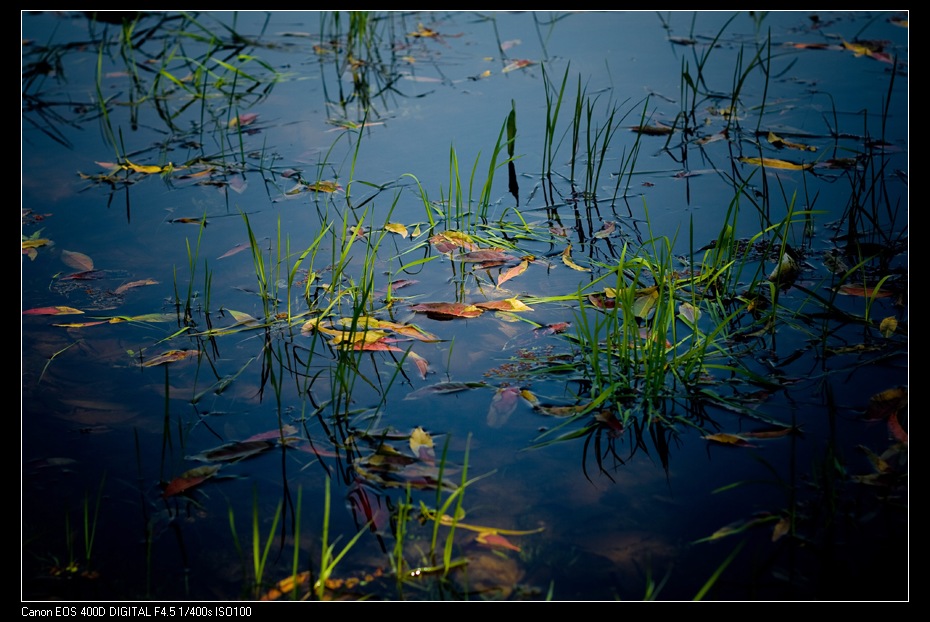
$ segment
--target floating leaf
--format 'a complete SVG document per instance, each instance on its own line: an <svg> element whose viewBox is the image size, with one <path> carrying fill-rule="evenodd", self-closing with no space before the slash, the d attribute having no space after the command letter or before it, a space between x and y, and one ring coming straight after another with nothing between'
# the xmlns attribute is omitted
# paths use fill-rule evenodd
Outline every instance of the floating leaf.
<svg viewBox="0 0 930 622"><path fill-rule="evenodd" d="M785 160L769 158L743 157L739 157L738 160L743 163L770 168L793 170L807 170L813 168L813 163L797 163Z"/></svg>
<svg viewBox="0 0 930 622"><path fill-rule="evenodd" d="M482 263L493 263L491 262L507 263L516 260L517 258L508 254L501 249L482 249L480 250L470 251L455 256L453 259L463 262Z"/></svg>
<svg viewBox="0 0 930 622"><path fill-rule="evenodd" d="M175 495L179 494L196 486L213 477L220 469L222 465L208 465L189 470L169 483L164 490L162 496L166 498Z"/></svg>
<svg viewBox="0 0 930 622"><path fill-rule="evenodd" d="M430 244L440 253L447 254L458 248L463 248L467 251L477 250L478 246L471 237L467 234L452 230L435 235L429 238Z"/></svg>
<svg viewBox="0 0 930 622"><path fill-rule="evenodd" d="M258 454L274 447L274 443L267 440L254 440L250 441L231 442L186 458L190 460L195 460L205 462L232 462L241 460Z"/></svg>
<svg viewBox="0 0 930 622"><path fill-rule="evenodd" d="M785 147L803 151L817 151L817 147L791 142L784 139L776 135L770 131L767 137L768 142L777 148L781 148Z"/></svg>
<svg viewBox="0 0 930 622"><path fill-rule="evenodd" d="M571 255L571 245L568 245L561 253L562 260L565 265L575 270L582 271L590 271L590 268L585 268L577 264L572 260Z"/></svg>
<svg viewBox="0 0 930 622"><path fill-rule="evenodd" d="M334 181L322 180L320 181L304 184L307 190L326 193L334 193L343 190L342 186Z"/></svg>
<svg viewBox="0 0 930 622"><path fill-rule="evenodd" d="M200 225L207 226L208 222L205 218L187 217L181 217L169 220L168 222L174 224L195 224Z"/></svg>
<svg viewBox="0 0 930 622"><path fill-rule="evenodd" d="M404 399L417 399L421 397L432 395L452 393L463 391L475 388L482 388L488 386L482 382L456 382L450 381L448 382L442 382L420 388L408 394Z"/></svg>
<svg viewBox="0 0 930 622"><path fill-rule="evenodd" d="M142 363L142 367L151 367L163 364L167 364L184 360L188 358L196 357L201 353L197 350L169 350Z"/></svg>
<svg viewBox="0 0 930 622"><path fill-rule="evenodd" d="M421 356L410 350L407 356L412 359L418 370L420 375L421 379L425 379L428 373L429 369L429 364L427 360Z"/></svg>
<svg viewBox="0 0 930 622"><path fill-rule="evenodd" d="M33 249L45 246L50 244L50 240L43 238L37 238L33 239L22 239L22 248L24 252L28 249Z"/></svg>
<svg viewBox="0 0 930 622"><path fill-rule="evenodd" d="M691 303L685 302L679 306L679 315L681 319L690 326L694 327L701 314L700 308L694 307Z"/></svg>
<svg viewBox="0 0 930 622"><path fill-rule="evenodd" d="M519 69L534 65L535 62L528 60L524 60L515 60L509 63L502 69L502 73L507 73Z"/></svg>
<svg viewBox="0 0 930 622"><path fill-rule="evenodd" d="M775 542L790 532L791 521L786 517L782 517L776 524L773 529L771 541Z"/></svg>
<svg viewBox="0 0 930 622"><path fill-rule="evenodd" d="M641 125L632 127L631 130L644 135L653 136L671 135L674 131L674 128L661 124L654 125Z"/></svg>
<svg viewBox="0 0 930 622"><path fill-rule="evenodd" d="M520 275L527 270L529 264L528 260L524 259L516 266L514 266L501 273L497 283L498 288L505 282Z"/></svg>
<svg viewBox="0 0 930 622"><path fill-rule="evenodd" d="M384 228L388 231L395 233L399 235L403 238L407 238L408 234L407 228L403 224L393 223L387 223Z"/></svg>
<svg viewBox="0 0 930 622"><path fill-rule="evenodd" d="M879 329L884 337L889 338L894 334L897 329L898 324L897 320L894 316L890 316L885 318L881 321Z"/></svg>
<svg viewBox="0 0 930 622"><path fill-rule="evenodd" d="M135 172L145 174L155 174L165 172L169 172L173 169L173 165L169 164L164 166L152 165L137 165L127 160L126 163L121 165L122 169L132 170Z"/></svg>
<svg viewBox="0 0 930 622"><path fill-rule="evenodd" d="M408 36L416 38L434 38L439 36L439 33L433 30L426 27L421 23L419 23L416 31L408 33Z"/></svg>
<svg viewBox="0 0 930 622"><path fill-rule="evenodd" d="M637 291L633 304L633 311L635 316L642 319L647 319L655 304L659 300L658 287L649 287Z"/></svg>
<svg viewBox="0 0 930 622"><path fill-rule="evenodd" d="M79 271L86 272L94 270L94 262L90 257L83 253L65 250L61 250L61 259L66 265Z"/></svg>
<svg viewBox="0 0 930 622"><path fill-rule="evenodd" d="M476 306L457 302L430 302L411 305L410 309L417 312L426 313L433 316L437 316L449 318L456 317L472 318L480 315L484 311Z"/></svg>
<svg viewBox="0 0 930 622"><path fill-rule="evenodd" d="M255 122L260 115L257 113L243 113L231 119L228 125L229 128L241 127L249 125Z"/></svg>
<svg viewBox="0 0 930 622"><path fill-rule="evenodd" d="M475 306L482 309L493 310L517 312L522 311L532 311L533 309L521 301L516 298L509 298L503 300L475 303Z"/></svg>
<svg viewBox="0 0 930 622"><path fill-rule="evenodd" d="M843 284L836 289L836 292L843 295L859 296L873 298L880 298L889 297L893 295L891 291L868 286L857 285L853 284Z"/></svg>
<svg viewBox="0 0 930 622"><path fill-rule="evenodd" d="M702 438L716 443L730 446L745 447L755 447L755 445L751 444L743 437L739 435L726 433L718 433L702 436Z"/></svg>
<svg viewBox="0 0 930 622"><path fill-rule="evenodd" d="M433 438L421 427L417 427L412 432L409 441L409 446L413 454L423 459L423 453L432 454L434 447Z"/></svg>
<svg viewBox="0 0 930 622"><path fill-rule="evenodd" d="M885 390L871 397L864 417L869 420L879 420L888 418L902 409L907 408L908 402L907 388L902 386Z"/></svg>
<svg viewBox="0 0 930 622"><path fill-rule="evenodd" d="M106 320L102 320L100 321L96 321L80 323L53 324L53 326L59 327L74 328L80 328L93 326L110 323Z"/></svg>
<svg viewBox="0 0 930 622"><path fill-rule="evenodd" d="M143 286L159 284L159 282L152 279L143 279L141 280L131 281L120 286L114 290L114 293L121 294L130 289Z"/></svg>
<svg viewBox="0 0 930 622"><path fill-rule="evenodd" d="M58 315L79 314L83 314L83 311L67 306L49 306L30 309L22 311L22 315Z"/></svg>

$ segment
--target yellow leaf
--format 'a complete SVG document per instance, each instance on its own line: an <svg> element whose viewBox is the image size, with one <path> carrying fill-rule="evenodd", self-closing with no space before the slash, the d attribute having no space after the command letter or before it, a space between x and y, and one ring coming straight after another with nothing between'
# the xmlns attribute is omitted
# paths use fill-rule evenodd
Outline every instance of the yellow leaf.
<svg viewBox="0 0 930 622"><path fill-rule="evenodd" d="M160 173L167 170L171 167L170 163L164 167L155 165L138 165L126 160L126 163L121 167L128 170L132 170L139 173L150 174Z"/></svg>
<svg viewBox="0 0 930 622"><path fill-rule="evenodd" d="M419 455L419 449L423 447L431 449L434 447L433 441L430 435L421 427L417 427L412 431L409 441L410 448L415 455Z"/></svg>
<svg viewBox="0 0 930 622"><path fill-rule="evenodd" d="M31 249L41 247L46 245L50 243L49 239L40 238L34 239L22 240L22 249Z"/></svg>
<svg viewBox="0 0 930 622"><path fill-rule="evenodd" d="M571 244L563 250L562 255L562 260L565 265L575 270L582 271L590 271L590 269L580 266L573 261L570 255L571 251Z"/></svg>
<svg viewBox="0 0 930 622"><path fill-rule="evenodd" d="M817 151L816 147L788 141L776 135L770 131L767 138L768 142L774 146L779 148L784 147L804 151Z"/></svg>
<svg viewBox="0 0 930 622"><path fill-rule="evenodd" d="M884 337L889 338L896 331L898 323L896 317L890 316L883 319L880 324L880 331Z"/></svg>
<svg viewBox="0 0 930 622"><path fill-rule="evenodd" d="M741 157L737 159L743 163L770 168L784 169L789 170L807 170L813 168L813 164L809 163L796 163L784 160L769 158Z"/></svg>
<svg viewBox="0 0 930 622"><path fill-rule="evenodd" d="M397 234L404 238L408 237L408 232L406 227L404 225L395 223L388 223L384 225L386 230Z"/></svg>

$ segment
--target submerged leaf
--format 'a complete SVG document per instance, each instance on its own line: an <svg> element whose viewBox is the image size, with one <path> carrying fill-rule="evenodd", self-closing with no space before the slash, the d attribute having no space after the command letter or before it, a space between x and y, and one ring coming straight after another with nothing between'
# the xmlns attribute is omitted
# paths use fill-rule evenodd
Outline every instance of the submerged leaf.
<svg viewBox="0 0 930 622"><path fill-rule="evenodd" d="M521 394L521 390L517 387L502 387L497 390L492 399L487 416L487 424L493 428L498 428L503 426L507 421L518 405Z"/></svg>
<svg viewBox="0 0 930 622"><path fill-rule="evenodd" d="M79 271L86 272L94 270L94 263L92 259L85 254L66 250L61 250L61 259L66 265Z"/></svg>
<svg viewBox="0 0 930 622"><path fill-rule="evenodd" d="M174 479L167 485L162 494L165 498L179 494L193 487L198 485L211 478L220 470L221 465L208 465L189 470L180 476Z"/></svg>
<svg viewBox="0 0 930 622"><path fill-rule="evenodd" d="M196 460L204 462L229 462L238 461L248 457L256 455L274 447L274 443L267 440L250 440L252 441L231 442L186 458L190 460Z"/></svg>

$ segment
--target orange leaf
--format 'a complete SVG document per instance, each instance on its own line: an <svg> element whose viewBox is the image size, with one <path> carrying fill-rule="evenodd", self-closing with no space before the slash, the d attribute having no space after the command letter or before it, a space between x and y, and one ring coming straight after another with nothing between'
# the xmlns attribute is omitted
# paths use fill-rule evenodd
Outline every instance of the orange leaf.
<svg viewBox="0 0 930 622"><path fill-rule="evenodd" d="M845 284L836 289L837 293L845 295L880 298L893 296L893 294L890 290L886 290L865 286L850 284Z"/></svg>
<svg viewBox="0 0 930 622"><path fill-rule="evenodd" d="M218 472L221 467L220 465L210 465L196 468L188 471L173 480L168 484L163 492L162 496L166 498L175 495L179 494L203 482L212 477Z"/></svg>
<svg viewBox="0 0 930 622"><path fill-rule="evenodd" d="M502 300L477 303L473 306L483 309L491 310L508 311L514 312L519 311L532 311L533 309L521 301L516 298L511 298Z"/></svg>
<svg viewBox="0 0 930 622"><path fill-rule="evenodd" d="M528 269L529 261L524 259L516 266L512 267L501 273L497 283L498 288L506 281L520 275Z"/></svg>
<svg viewBox="0 0 930 622"><path fill-rule="evenodd" d="M480 532L476 538L477 542L490 546L508 549L519 552L521 551L520 547L512 544L504 537L496 533Z"/></svg>
<svg viewBox="0 0 930 622"><path fill-rule="evenodd" d="M716 434L706 435L701 438L717 443L725 445L741 447L755 447L744 438L738 435L726 433L718 433Z"/></svg>

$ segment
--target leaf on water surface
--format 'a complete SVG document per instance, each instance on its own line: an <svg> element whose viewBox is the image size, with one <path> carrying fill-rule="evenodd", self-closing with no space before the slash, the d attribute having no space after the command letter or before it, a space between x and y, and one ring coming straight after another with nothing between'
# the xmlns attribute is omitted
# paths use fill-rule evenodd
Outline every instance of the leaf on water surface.
<svg viewBox="0 0 930 622"><path fill-rule="evenodd" d="M533 309L515 297L502 300L477 303L473 305L479 308L488 310L509 311L513 312L524 311L532 311Z"/></svg>
<svg viewBox="0 0 930 622"><path fill-rule="evenodd" d="M888 425L889 431L894 439L901 443L908 444L908 435L901 425L898 418L897 413L894 413L888 417Z"/></svg>
<svg viewBox="0 0 930 622"><path fill-rule="evenodd" d="M463 382L447 381L425 386L411 392L403 399L416 399L432 395L445 394L458 392L476 388L485 388L488 384L481 382Z"/></svg>
<svg viewBox="0 0 930 622"><path fill-rule="evenodd" d="M204 462L232 462L241 460L258 454L274 447L274 443L267 440L253 440L251 441L231 442L205 451L191 456L186 456L186 459Z"/></svg>
<svg viewBox="0 0 930 622"><path fill-rule="evenodd" d="M431 236L429 239L430 244L439 252L447 255L457 248L462 248L467 251L478 250L478 246L471 237L467 234L452 230Z"/></svg>
<svg viewBox="0 0 930 622"><path fill-rule="evenodd" d="M433 463L435 459L433 438L421 427L417 427L412 432L409 441L409 446L413 454L422 460L428 463Z"/></svg>
<svg viewBox="0 0 930 622"><path fill-rule="evenodd" d="M410 350L408 355L413 361L418 370L421 379L425 379L429 371L429 363L425 358Z"/></svg>
<svg viewBox="0 0 930 622"><path fill-rule="evenodd" d="M216 475L222 465L208 465L189 470L180 476L169 482L161 495L165 498L179 494L188 490L200 484Z"/></svg>
<svg viewBox="0 0 930 622"><path fill-rule="evenodd" d="M120 286L114 290L114 293L121 294L130 289L143 286L159 284L159 281L151 279L143 279L141 280L131 281Z"/></svg>
<svg viewBox="0 0 930 622"><path fill-rule="evenodd" d="M887 389L874 395L870 399L865 414L866 420L877 420L886 419L900 410L908 408L908 399L907 388L903 386Z"/></svg>
<svg viewBox="0 0 930 622"><path fill-rule="evenodd" d="M30 249L33 249L45 246L50 244L50 240L43 238L36 238L32 239L22 239L22 245L23 253Z"/></svg>
<svg viewBox="0 0 930 622"><path fill-rule="evenodd" d="M239 324L251 326L254 325L259 325L259 320L247 313L229 309L224 310L231 315L236 322L237 326Z"/></svg>
<svg viewBox="0 0 930 622"><path fill-rule="evenodd" d="M814 167L814 163L797 163L785 160L771 158L745 157L746 156L737 158L740 162L752 165L778 169L793 170L808 170Z"/></svg>
<svg viewBox="0 0 930 622"><path fill-rule="evenodd" d="M536 337L563 333L571 327L571 322L557 322L534 329L534 334Z"/></svg>
<svg viewBox="0 0 930 622"><path fill-rule="evenodd" d="M194 357L199 356L199 350L169 350L142 363L142 367L151 367L163 364L168 364L188 359Z"/></svg>
<svg viewBox="0 0 930 622"><path fill-rule="evenodd" d="M434 38L440 36L438 32L426 27L422 23L418 23L417 30L413 32L408 33L408 36L415 38Z"/></svg>
<svg viewBox="0 0 930 622"><path fill-rule="evenodd" d="M700 308L694 307L691 303L685 302L679 306L679 317L689 325L693 327L695 326L697 321L701 316Z"/></svg>
<svg viewBox="0 0 930 622"><path fill-rule="evenodd" d="M769 143L778 148L786 147L792 149L804 151L817 151L817 147L788 141L769 131L767 138Z"/></svg>
<svg viewBox="0 0 930 622"><path fill-rule="evenodd" d="M785 426L770 429L745 432L741 434L742 437L760 439L771 439L780 438L794 434L800 434L800 428L796 426Z"/></svg>
<svg viewBox="0 0 930 622"><path fill-rule="evenodd" d="M83 314L83 311L67 306L48 306L44 307L30 309L22 311L22 315L58 315Z"/></svg>
<svg viewBox="0 0 930 622"><path fill-rule="evenodd" d="M386 223L384 228L388 231L395 233L399 235L403 238L408 238L408 233L407 228L403 224L395 223Z"/></svg>
<svg viewBox="0 0 930 622"><path fill-rule="evenodd" d="M517 258L508 254L502 249L480 249L459 254L452 257L453 260L468 263L508 263L516 260Z"/></svg>
<svg viewBox="0 0 930 622"><path fill-rule="evenodd" d="M507 73L519 69L531 66L537 64L533 61L521 59L513 61L509 63L502 69L502 73Z"/></svg>
<svg viewBox="0 0 930 622"><path fill-rule="evenodd" d="M207 226L208 222L205 218L185 217L174 218L167 222L174 224L195 224L200 225Z"/></svg>
<svg viewBox="0 0 930 622"><path fill-rule="evenodd" d="M612 221L606 221L598 231L593 234L593 237L599 239L605 239L609 237L616 229L616 222Z"/></svg>
<svg viewBox="0 0 930 622"><path fill-rule="evenodd" d="M659 296L657 287L651 287L638 290L633 303L633 311L635 316L642 319L647 319L655 304L658 300Z"/></svg>
<svg viewBox="0 0 930 622"><path fill-rule="evenodd" d="M255 122L260 115L257 113L243 113L231 119L228 124L228 128L243 127L249 125Z"/></svg>
<svg viewBox="0 0 930 622"><path fill-rule="evenodd" d="M571 257L571 246L570 244L562 251L561 256L562 260L565 265L575 270L588 272L590 269L581 266L575 263Z"/></svg>
<svg viewBox="0 0 930 622"><path fill-rule="evenodd" d="M786 517L782 517L774 526L771 541L774 543L789 533L791 525L791 520Z"/></svg>
<svg viewBox="0 0 930 622"><path fill-rule="evenodd" d="M501 273L498 279L497 286L498 288L505 282L520 275L526 271L529 264L528 260L524 259L516 266L514 266Z"/></svg>
<svg viewBox="0 0 930 622"><path fill-rule="evenodd" d="M88 272L94 270L94 262L90 257L83 253L65 250L61 250L61 258L64 263L70 267L83 272Z"/></svg>
<svg viewBox="0 0 930 622"><path fill-rule="evenodd" d="M898 321L894 316L890 316L883 319L880 324L879 329L882 334L885 338L889 338L897 331Z"/></svg>
<svg viewBox="0 0 930 622"><path fill-rule="evenodd" d="M164 166L152 165L138 165L126 160L125 164L121 164L120 167L127 170L131 170L138 173L147 174L155 174L165 172L170 172L175 167L170 163Z"/></svg>
<svg viewBox="0 0 930 622"><path fill-rule="evenodd" d="M650 136L658 136L669 135L674 132L674 128L663 124L657 124L653 125L640 125L631 127L631 131Z"/></svg>
<svg viewBox="0 0 930 622"><path fill-rule="evenodd" d="M844 284L835 289L838 294L874 298L892 297L893 293L892 291L869 286L865 286L853 284Z"/></svg>
<svg viewBox="0 0 930 622"><path fill-rule="evenodd" d="M467 304L456 302L431 302L429 303L421 303L409 306L411 310L428 314L433 315L452 317L474 318L482 314L483 310L474 305Z"/></svg>
<svg viewBox="0 0 930 622"><path fill-rule="evenodd" d="M743 436L727 433L718 433L716 434L705 435L701 438L723 445L739 447L757 447L746 440Z"/></svg>
<svg viewBox="0 0 930 622"><path fill-rule="evenodd" d="M885 41L866 40L850 43L844 40L842 43L843 48L853 52L856 57L865 56L889 63L893 62L893 57L884 51Z"/></svg>
<svg viewBox="0 0 930 622"><path fill-rule="evenodd" d="M306 190L327 193L334 193L343 190L343 187L334 181L328 180L323 180L315 182L302 184Z"/></svg>

